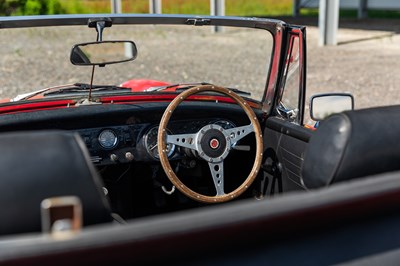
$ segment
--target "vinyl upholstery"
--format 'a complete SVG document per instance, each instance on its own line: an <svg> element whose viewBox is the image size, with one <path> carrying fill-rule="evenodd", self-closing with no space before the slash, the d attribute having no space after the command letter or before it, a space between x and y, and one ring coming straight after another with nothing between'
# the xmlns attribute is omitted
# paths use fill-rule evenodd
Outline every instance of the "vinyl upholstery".
<svg viewBox="0 0 400 266"><path fill-rule="evenodd" d="M0 160L0 202L2 202L0 225L0 235L41 231L40 205L42 200L50 197L75 195L79 197L82 203L83 211L83 224L88 225L107 222L111 221L109 204L102 190L102 183L94 167L90 161L89 155L83 142L77 133L58 131L39 131L37 132L5 133L0 135L0 145L1 149Z"/></svg>
<svg viewBox="0 0 400 266"><path fill-rule="evenodd" d="M353 111L349 111L331 116L322 122L315 134L311 138L305 156L302 171L302 175L305 185L309 188L316 188L330 185L330 184L360 177L398 170L400 169L400 123L397 122L400 116L400 106L390 106Z"/></svg>

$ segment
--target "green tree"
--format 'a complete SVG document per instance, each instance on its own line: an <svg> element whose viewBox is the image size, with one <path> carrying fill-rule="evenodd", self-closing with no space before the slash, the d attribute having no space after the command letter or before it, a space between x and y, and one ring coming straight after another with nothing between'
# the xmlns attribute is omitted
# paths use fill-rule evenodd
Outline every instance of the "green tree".
<svg viewBox="0 0 400 266"><path fill-rule="evenodd" d="M67 12L62 6L58 0L2 0L0 3L0 15L4 16L17 15L36 15L57 14L63 14Z"/></svg>
<svg viewBox="0 0 400 266"><path fill-rule="evenodd" d="M15 12L18 8L20 4L21 1L19 0L2 0L4 1L0 1L0 15L4 16L8 16Z"/></svg>

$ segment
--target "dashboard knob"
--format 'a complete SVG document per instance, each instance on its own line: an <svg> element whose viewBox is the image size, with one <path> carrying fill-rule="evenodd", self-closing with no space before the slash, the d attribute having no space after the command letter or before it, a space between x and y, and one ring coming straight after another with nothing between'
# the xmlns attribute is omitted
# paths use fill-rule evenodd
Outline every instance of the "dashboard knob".
<svg viewBox="0 0 400 266"><path fill-rule="evenodd" d="M110 156L110 160L114 162L118 161L118 156L115 154L111 154Z"/></svg>
<svg viewBox="0 0 400 266"><path fill-rule="evenodd" d="M125 154L125 158L129 161L133 161L134 159L134 155L130 152L126 152Z"/></svg>

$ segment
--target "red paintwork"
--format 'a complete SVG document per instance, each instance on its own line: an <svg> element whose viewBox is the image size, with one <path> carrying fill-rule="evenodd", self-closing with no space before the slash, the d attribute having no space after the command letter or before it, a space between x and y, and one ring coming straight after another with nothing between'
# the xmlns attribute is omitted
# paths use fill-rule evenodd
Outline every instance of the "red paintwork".
<svg viewBox="0 0 400 266"><path fill-rule="evenodd" d="M5 99L0 99L0 104L5 103L11 102L9 101L12 99L8 98L3 98Z"/></svg>
<svg viewBox="0 0 400 266"><path fill-rule="evenodd" d="M101 97L100 100L103 104L111 103L113 104L124 103L147 102L145 101L154 102L158 102L167 101L169 102L177 96L174 94L161 94L145 95L135 95L115 96ZM215 101L225 103L235 103L235 101L228 97L221 96L199 95L193 95L189 97L188 96L187 100L196 101ZM260 104L253 102L247 101L250 106L254 108L261 108Z"/></svg>
<svg viewBox="0 0 400 266"><path fill-rule="evenodd" d="M141 79L139 80L130 80L125 82L120 85L122 87L131 88L132 92L140 92L144 91L149 88L153 87L166 86L171 85L171 84L166 82L154 80L145 80Z"/></svg>
<svg viewBox="0 0 400 266"><path fill-rule="evenodd" d="M39 100L41 101L29 102L25 101L12 103L7 99L0 101L0 103L9 103L6 105L0 105L0 114L8 114L13 113L55 109L64 108L74 108L76 101L67 99L66 100L52 99L47 101L43 101L44 97L43 94L33 96L30 100ZM163 92L175 92L178 87L173 87L162 91L162 93L146 93L140 94L108 96L104 97L96 98L96 100L104 104L123 104L143 102L169 102L175 98L177 94L166 94ZM151 87L163 86L167 86L171 84L165 82L152 80L128 80L120 85L124 87L131 88L132 92L142 92ZM192 101L216 101L224 103L236 103L233 99L223 96L199 95L193 95L187 98ZM249 105L254 108L261 108L261 105L257 103L248 101Z"/></svg>
<svg viewBox="0 0 400 266"><path fill-rule="evenodd" d="M76 101L70 100L50 100L52 101L40 102L26 102L24 103L16 102L15 105L11 105L1 106L0 109L0 114L11 113L21 112L25 112L51 109L64 108L68 107L70 105L74 105Z"/></svg>

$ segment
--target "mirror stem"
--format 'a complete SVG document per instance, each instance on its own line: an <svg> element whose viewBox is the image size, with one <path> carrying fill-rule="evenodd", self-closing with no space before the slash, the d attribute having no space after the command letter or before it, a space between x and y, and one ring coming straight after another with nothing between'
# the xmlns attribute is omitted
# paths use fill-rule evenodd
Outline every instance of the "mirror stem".
<svg viewBox="0 0 400 266"><path fill-rule="evenodd" d="M98 34L97 35L97 40L98 42L102 41L102 34L105 27L105 22L103 21L98 21L96 24L96 29Z"/></svg>
<svg viewBox="0 0 400 266"><path fill-rule="evenodd" d="M102 34L104 29L106 25L107 24L103 21L97 21L96 25L97 37L97 42L101 42L102 40ZM93 65L92 70L90 85L88 99L90 103L91 101L92 87L93 83L95 67L95 65Z"/></svg>
<svg viewBox="0 0 400 266"><path fill-rule="evenodd" d="M91 100L92 87L93 81L95 68L95 64L94 66L93 64L92 69L91 79L90 83L89 92L88 99L90 103Z"/></svg>

